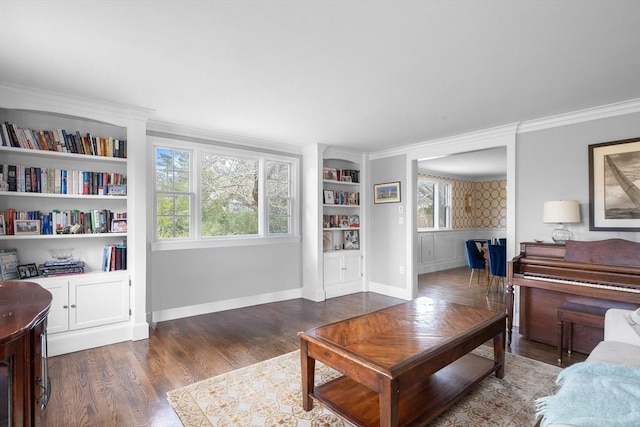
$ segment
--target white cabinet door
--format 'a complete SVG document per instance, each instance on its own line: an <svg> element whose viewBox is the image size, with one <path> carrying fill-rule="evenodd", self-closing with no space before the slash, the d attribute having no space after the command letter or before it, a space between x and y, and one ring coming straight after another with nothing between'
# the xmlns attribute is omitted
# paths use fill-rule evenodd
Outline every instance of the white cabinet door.
<svg viewBox="0 0 640 427"><path fill-rule="evenodd" d="M46 281L48 283L41 285L52 294L52 299L51 308L47 320L47 332L50 334L67 331L69 326L69 312L68 289L68 280L56 280L54 281Z"/></svg>
<svg viewBox="0 0 640 427"><path fill-rule="evenodd" d="M95 279L77 279L69 282L69 296L70 308L69 329L74 330L129 320L129 285L126 279L118 277L111 280L105 278Z"/></svg>
<svg viewBox="0 0 640 427"><path fill-rule="evenodd" d="M342 282L342 257L337 255L335 252L330 254L325 254L324 263L324 282L325 286L330 285L338 284Z"/></svg>
<svg viewBox="0 0 640 427"><path fill-rule="evenodd" d="M361 279L361 268L360 255L359 251L355 253L350 253L346 250L342 257L343 269L343 274L342 281L345 282L357 281Z"/></svg>

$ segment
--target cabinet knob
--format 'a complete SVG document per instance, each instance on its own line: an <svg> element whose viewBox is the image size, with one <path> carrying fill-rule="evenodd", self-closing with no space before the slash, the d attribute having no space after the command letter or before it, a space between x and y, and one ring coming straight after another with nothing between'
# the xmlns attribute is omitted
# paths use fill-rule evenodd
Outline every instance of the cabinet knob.
<svg viewBox="0 0 640 427"><path fill-rule="evenodd" d="M63 305L64 310L65 309L68 309L68 305Z"/></svg>
<svg viewBox="0 0 640 427"><path fill-rule="evenodd" d="M73 304L72 303L71 308L76 308L76 306L77 305Z"/></svg>

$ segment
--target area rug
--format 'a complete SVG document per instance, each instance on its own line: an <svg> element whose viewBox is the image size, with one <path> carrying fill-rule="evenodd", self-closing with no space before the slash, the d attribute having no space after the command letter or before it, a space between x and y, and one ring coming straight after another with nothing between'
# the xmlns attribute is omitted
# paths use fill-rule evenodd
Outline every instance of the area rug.
<svg viewBox="0 0 640 427"><path fill-rule="evenodd" d="M299 350L212 378L166 393L169 400L184 426L246 426L349 427L353 426L314 401L313 411L305 412L302 408L300 362ZM554 381L561 368L512 354L506 353L505 377L501 380L492 375L487 378L459 402L432 422L431 426L531 426L535 424L535 398L555 394L556 388ZM315 377L316 385L341 375L332 369L318 362ZM490 347L481 346L473 352L492 359L493 351Z"/></svg>

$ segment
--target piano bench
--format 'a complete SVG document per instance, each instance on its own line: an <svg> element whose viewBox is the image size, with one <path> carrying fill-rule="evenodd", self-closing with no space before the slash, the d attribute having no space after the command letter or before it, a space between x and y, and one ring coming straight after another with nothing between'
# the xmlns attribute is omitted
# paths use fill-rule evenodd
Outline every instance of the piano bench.
<svg viewBox="0 0 640 427"><path fill-rule="evenodd" d="M572 335L573 323L604 329L605 312L610 308L576 303L572 302L565 302L559 306L557 310L558 322L558 363L562 362L565 323L568 323L567 344L568 353L571 353L573 336Z"/></svg>

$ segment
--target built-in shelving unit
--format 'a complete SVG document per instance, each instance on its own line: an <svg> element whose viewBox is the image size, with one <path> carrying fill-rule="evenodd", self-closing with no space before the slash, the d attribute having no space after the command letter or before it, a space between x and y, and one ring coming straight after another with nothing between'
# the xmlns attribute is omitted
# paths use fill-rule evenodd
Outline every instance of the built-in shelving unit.
<svg viewBox="0 0 640 427"><path fill-rule="evenodd" d="M323 272L323 281L325 293L329 297L354 292L361 290L362 276L362 258L360 249L362 232L361 209L361 176L359 164L349 160L335 158L331 159L325 158L323 162L322 181L322 212Z"/></svg>
<svg viewBox="0 0 640 427"><path fill-rule="evenodd" d="M54 296L50 314L49 331L50 353L54 355L121 341L148 337L145 308L146 279L145 224L146 198L144 192L146 110L82 99L28 88L0 85L0 121L3 130L0 157L3 178L0 184L0 214L4 216L0 238L0 250L17 249L18 264L35 264L39 266L52 259L51 249L73 249L73 258L83 262L84 274L42 276L30 274L25 280L36 282L51 291ZM126 247L125 265L113 271L113 266L104 265L106 248L117 246L121 250ZM132 159L139 161L134 169Z"/></svg>

